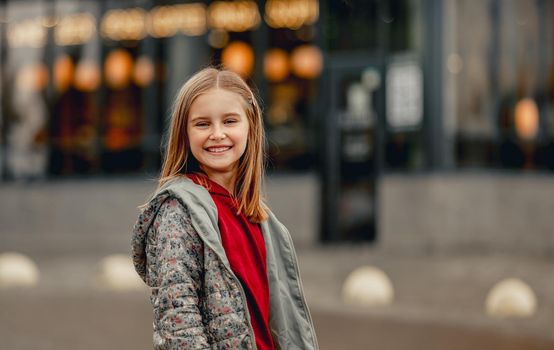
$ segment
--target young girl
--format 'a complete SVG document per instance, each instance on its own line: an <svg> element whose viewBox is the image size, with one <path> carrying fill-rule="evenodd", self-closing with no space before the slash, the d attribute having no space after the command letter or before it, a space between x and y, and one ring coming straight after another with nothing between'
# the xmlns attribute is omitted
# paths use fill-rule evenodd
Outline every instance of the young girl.
<svg viewBox="0 0 554 350"><path fill-rule="evenodd" d="M150 201L144 206L133 231L133 257L136 270L147 285L152 288L151 301L154 311L154 349L318 349L312 320L303 293L296 256L289 233L264 204L262 198L264 132L260 107L251 89L238 75L229 71L207 68L197 73L184 84L177 97L172 117L169 138L157 191Z"/></svg>

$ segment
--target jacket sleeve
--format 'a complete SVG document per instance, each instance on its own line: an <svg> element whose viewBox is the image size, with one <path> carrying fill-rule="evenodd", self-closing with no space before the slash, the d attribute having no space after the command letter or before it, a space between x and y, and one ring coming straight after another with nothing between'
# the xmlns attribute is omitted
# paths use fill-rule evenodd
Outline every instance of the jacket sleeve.
<svg viewBox="0 0 554 350"><path fill-rule="evenodd" d="M155 287L151 298L154 310L154 346L158 349L210 349L209 340L203 322L203 318L200 309L200 302L203 271L203 243L192 225L189 212L177 199L170 197L162 204L153 224L154 236L150 243L154 259L148 262L152 265Z"/></svg>

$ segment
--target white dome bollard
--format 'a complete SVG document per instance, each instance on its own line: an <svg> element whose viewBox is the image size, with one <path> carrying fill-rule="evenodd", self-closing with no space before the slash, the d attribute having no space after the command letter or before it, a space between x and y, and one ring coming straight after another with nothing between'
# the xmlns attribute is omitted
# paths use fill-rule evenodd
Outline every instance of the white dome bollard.
<svg viewBox="0 0 554 350"><path fill-rule="evenodd" d="M27 287L33 287L38 284L39 276L39 271L35 263L28 257L22 254L14 252L9 252L0 254L0 288Z"/></svg>
<svg viewBox="0 0 554 350"><path fill-rule="evenodd" d="M125 255L117 254L106 257L100 261L97 275L96 276L96 283L98 287L102 289L123 291L144 289L145 285L136 272L133 265L132 259Z"/></svg>
<svg viewBox="0 0 554 350"><path fill-rule="evenodd" d="M531 287L520 279L510 278L501 281L492 288L487 297L485 306L486 312L489 316L498 318L519 317L532 317L536 311L537 305L537 299Z"/></svg>
<svg viewBox="0 0 554 350"><path fill-rule="evenodd" d="M394 292L392 284L386 273L376 267L368 266L363 266L351 272L344 283L342 290L342 297L345 303L368 306L382 306L392 304L394 297Z"/></svg>

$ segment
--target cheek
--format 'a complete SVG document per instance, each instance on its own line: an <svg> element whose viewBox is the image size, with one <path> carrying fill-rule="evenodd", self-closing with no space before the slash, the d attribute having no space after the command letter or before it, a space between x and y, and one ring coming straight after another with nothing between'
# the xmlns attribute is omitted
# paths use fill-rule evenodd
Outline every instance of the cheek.
<svg viewBox="0 0 554 350"><path fill-rule="evenodd" d="M250 136L249 131L248 129L243 132L242 141L242 148L241 157L245 155L250 143L249 140Z"/></svg>
<svg viewBox="0 0 554 350"><path fill-rule="evenodd" d="M193 154L194 156L195 152L197 155L202 148L202 143L198 135L189 134L188 139L187 137L188 148Z"/></svg>
<svg viewBox="0 0 554 350"><path fill-rule="evenodd" d="M246 149L247 146L249 142L248 143L249 137L250 137L248 128L244 129L246 130L242 130L240 137L244 148Z"/></svg>

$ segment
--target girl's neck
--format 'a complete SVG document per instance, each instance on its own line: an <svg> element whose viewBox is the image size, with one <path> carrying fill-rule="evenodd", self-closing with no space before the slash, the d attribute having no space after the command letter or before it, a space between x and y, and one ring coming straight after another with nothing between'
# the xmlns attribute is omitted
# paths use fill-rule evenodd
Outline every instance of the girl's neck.
<svg viewBox="0 0 554 350"><path fill-rule="evenodd" d="M232 195L234 195L234 190L236 182L236 172L234 171L224 172L220 172L212 173L204 171L208 178L212 181L223 187Z"/></svg>

